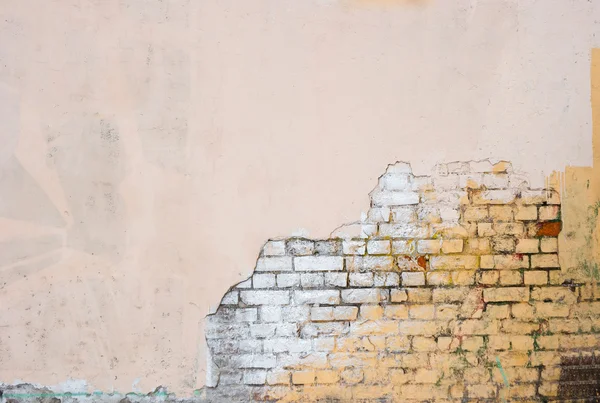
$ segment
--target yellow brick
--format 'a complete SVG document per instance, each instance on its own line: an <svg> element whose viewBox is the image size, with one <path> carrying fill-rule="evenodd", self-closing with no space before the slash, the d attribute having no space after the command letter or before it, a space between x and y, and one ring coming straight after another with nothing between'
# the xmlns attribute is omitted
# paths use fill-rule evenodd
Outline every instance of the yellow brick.
<svg viewBox="0 0 600 403"><path fill-rule="evenodd" d="M367 320L378 320L382 318L383 316L383 307L382 307L378 305L361 305L360 310L360 315L362 319Z"/></svg>
<svg viewBox="0 0 600 403"><path fill-rule="evenodd" d="M292 383L298 385L314 384L316 376L316 371L298 371L292 373Z"/></svg>
<svg viewBox="0 0 600 403"><path fill-rule="evenodd" d="M492 335L498 333L498 321L492 320L486 320L468 319L457 323L455 327L454 333L462 335Z"/></svg>
<svg viewBox="0 0 600 403"><path fill-rule="evenodd" d="M595 317L600 316L600 301L596 302L582 302L578 304L573 306L572 311L573 317ZM538 299L544 299L543 297ZM567 301L567 298L563 299ZM566 302L571 304L572 302Z"/></svg>
<svg viewBox="0 0 600 403"><path fill-rule="evenodd" d="M541 376L541 380L546 381L557 381L560 379L561 371L561 367L554 367L550 366L542 369Z"/></svg>
<svg viewBox="0 0 600 403"><path fill-rule="evenodd" d="M388 350L393 352L406 351L410 350L410 339L405 336L394 336L386 338L386 346Z"/></svg>
<svg viewBox="0 0 600 403"><path fill-rule="evenodd" d="M513 207L509 206L490 206L490 214L491 218L497 221L513 221L514 215Z"/></svg>
<svg viewBox="0 0 600 403"><path fill-rule="evenodd" d="M536 302L535 307L536 315L541 318L558 317L568 317L570 312L570 305L563 304L559 303L543 302Z"/></svg>
<svg viewBox="0 0 600 403"><path fill-rule="evenodd" d="M501 271L500 274L500 284L503 285L518 285L523 284L523 278L521 273L517 271Z"/></svg>
<svg viewBox="0 0 600 403"><path fill-rule="evenodd" d="M444 272L438 271L440 272L430 272L426 273L427 280L427 284L430 285L450 285L451 283L451 279L450 272Z"/></svg>
<svg viewBox="0 0 600 403"><path fill-rule="evenodd" d="M516 222L514 223L498 223L494 224L494 229L498 235L511 235L519 237L523 236L525 232L525 226L521 223Z"/></svg>
<svg viewBox="0 0 600 403"><path fill-rule="evenodd" d="M558 242L557 238L551 237L549 238L543 238L542 237L540 247L541 245L541 251L545 253L554 253L558 251Z"/></svg>
<svg viewBox="0 0 600 403"><path fill-rule="evenodd" d="M538 380L538 370L539 369L535 368L509 367L504 369L504 371L506 376L512 384L521 382L526 383L536 383ZM502 384L504 382L503 377L499 369L496 367L492 372L493 380L494 382Z"/></svg>
<svg viewBox="0 0 600 403"><path fill-rule="evenodd" d="M499 271L495 270L488 270L484 271L479 272L479 281L477 281L481 284L490 285L496 284L498 283L499 275Z"/></svg>
<svg viewBox="0 0 600 403"><path fill-rule="evenodd" d="M435 351L437 348L437 344L434 338L422 337L414 336L412 342L412 346L413 350L421 352L422 351Z"/></svg>
<svg viewBox="0 0 600 403"><path fill-rule="evenodd" d="M272 385L289 385L290 381L290 372L288 371L272 370L274 371L269 371L267 374L267 384Z"/></svg>
<svg viewBox="0 0 600 403"><path fill-rule="evenodd" d="M466 287L452 287L448 288L437 288L433 290L433 303L441 303L460 302L464 301L467 296L470 292L472 288Z"/></svg>
<svg viewBox="0 0 600 403"><path fill-rule="evenodd" d="M413 305L409 307L409 317L413 319L422 319L427 320L434 319L435 315L435 305Z"/></svg>
<svg viewBox="0 0 600 403"><path fill-rule="evenodd" d="M470 270L463 270L459 271L455 271L451 272L452 280L452 284L456 286L463 286L472 285L475 283L475 279L476 271Z"/></svg>
<svg viewBox="0 0 600 403"><path fill-rule="evenodd" d="M407 289L408 295L408 301L418 303L425 303L431 301L432 297L432 292L430 289L410 288Z"/></svg>
<svg viewBox="0 0 600 403"><path fill-rule="evenodd" d="M335 371L327 370L323 370L325 371L317 371L316 374L316 382L319 384L333 384L338 382L339 380L339 374Z"/></svg>
<svg viewBox="0 0 600 403"><path fill-rule="evenodd" d="M494 252L499 253L515 253L515 240L511 237L498 236L493 238L492 239L492 245Z"/></svg>
<svg viewBox="0 0 600 403"><path fill-rule="evenodd" d="M470 222L477 221L482 221L488 219L489 215L487 207L467 207L463 214L463 219Z"/></svg>
<svg viewBox="0 0 600 403"><path fill-rule="evenodd" d="M510 391L510 396L514 398L532 397L536 396L536 386L532 384L522 384L516 385L511 386Z"/></svg>
<svg viewBox="0 0 600 403"><path fill-rule="evenodd" d="M531 268L559 268L560 266L558 256L557 254L539 254L531 256Z"/></svg>
<svg viewBox="0 0 600 403"><path fill-rule="evenodd" d="M540 221L546 221L555 220L559 217L560 211L560 210L559 206L554 205L552 206L543 206L539 207L539 213L538 211Z"/></svg>
<svg viewBox="0 0 600 403"><path fill-rule="evenodd" d="M575 319L551 319L549 321L548 330L553 333L577 333L579 330L579 322Z"/></svg>
<svg viewBox="0 0 600 403"><path fill-rule="evenodd" d="M415 373L414 382L420 384L434 384L440 380L444 376L442 372L436 369L419 368Z"/></svg>
<svg viewBox="0 0 600 403"><path fill-rule="evenodd" d="M438 304L440 305L436 305L436 318L439 319L455 319L458 315L458 311L459 307L458 305L444 304Z"/></svg>
<svg viewBox="0 0 600 403"><path fill-rule="evenodd" d="M460 339L455 337L440 336L437 340L437 345L439 350L446 352L451 352L456 350L460 345Z"/></svg>
<svg viewBox="0 0 600 403"><path fill-rule="evenodd" d="M350 333L357 335L364 335L368 336L373 335L384 335L392 333L397 333L398 329L398 322L394 321L384 320L378 321L368 321L360 323L356 322L351 324Z"/></svg>
<svg viewBox="0 0 600 403"><path fill-rule="evenodd" d="M429 357L427 353L414 353L412 354L406 354L402 356L402 367L409 368L418 368L429 367Z"/></svg>
<svg viewBox="0 0 600 403"><path fill-rule="evenodd" d="M539 386L538 390L539 394L543 396L547 396L551 397L559 395L558 394L558 388L559 384L557 383L543 383Z"/></svg>
<svg viewBox="0 0 600 403"><path fill-rule="evenodd" d="M405 384L413 380L413 373L407 373L405 370L401 369L391 369L389 373L389 377L392 384L397 385Z"/></svg>
<svg viewBox="0 0 600 403"><path fill-rule="evenodd" d="M559 348L559 337L556 335L551 335L549 336L541 336L537 337L536 342L538 346L538 348L545 350L554 350Z"/></svg>
<svg viewBox="0 0 600 403"><path fill-rule="evenodd" d="M563 283L565 279L562 272L560 271L555 270L549 272L549 283L553 285L559 285Z"/></svg>
<svg viewBox="0 0 600 403"><path fill-rule="evenodd" d="M517 211L515 215L515 219L521 221L532 221L537 220L537 207L535 206L524 206L522 205L517 207Z"/></svg>
<svg viewBox="0 0 600 403"><path fill-rule="evenodd" d="M443 399L447 398L448 393L448 389L447 385L443 386L436 386L432 385L425 387L422 385L410 384L402 385L399 389L399 401L404 401L407 399L425 400L430 401L432 400L439 401L439 399Z"/></svg>
<svg viewBox="0 0 600 403"><path fill-rule="evenodd" d="M345 368L341 373L341 377L344 382L344 383L352 385L355 384L362 382L364 377L363 370L359 368Z"/></svg>
<svg viewBox="0 0 600 403"><path fill-rule="evenodd" d="M386 318L395 319L404 319L408 318L408 307L405 305L387 305L385 308L384 314Z"/></svg>
<svg viewBox="0 0 600 403"><path fill-rule="evenodd" d="M464 393L465 389L463 384L456 384L451 386L450 391L450 396L454 399L461 399L464 395Z"/></svg>
<svg viewBox="0 0 600 403"><path fill-rule="evenodd" d="M534 312L534 307L528 303L524 302L524 303L511 304L511 309L513 317L520 319L532 319L535 317Z"/></svg>
<svg viewBox="0 0 600 403"><path fill-rule="evenodd" d="M442 252L445 253L461 253L463 250L463 240L461 239L453 239L451 240L444 240L442 246Z"/></svg>
<svg viewBox="0 0 600 403"><path fill-rule="evenodd" d="M537 323L527 322L516 320L506 319L502 321L502 326L501 328L504 333L517 334L530 334L539 330L541 326Z"/></svg>
<svg viewBox="0 0 600 403"><path fill-rule="evenodd" d="M380 366L375 368L369 368L364 371L364 384L389 384L389 373L387 367Z"/></svg>
<svg viewBox="0 0 600 403"><path fill-rule="evenodd" d="M560 336L559 340L559 344L561 349L575 349L592 348L600 346L600 338L598 335L592 334L590 335L576 335Z"/></svg>
<svg viewBox="0 0 600 403"><path fill-rule="evenodd" d="M484 237L495 236L497 232L493 229L493 225L490 223L481 223L481 222L477 224L477 235L480 237Z"/></svg>
<svg viewBox="0 0 600 403"><path fill-rule="evenodd" d="M517 301L527 301L529 298L529 289L524 287L504 287L502 288L490 288L483 291L484 300L487 302L494 302Z"/></svg>
<svg viewBox="0 0 600 403"><path fill-rule="evenodd" d="M510 309L509 305L503 305L487 304L485 314L487 318L494 319L504 319L510 317Z"/></svg>
<svg viewBox="0 0 600 403"><path fill-rule="evenodd" d="M534 344L534 342L533 337L529 336L521 336L515 335L517 336L512 336L510 337L512 349L517 351L521 350L530 351L528 350L533 350Z"/></svg>
<svg viewBox="0 0 600 403"><path fill-rule="evenodd" d="M440 270L473 269L478 269L479 265L479 261L478 256L460 255L454 255L450 256L432 256L430 259L430 266L432 270Z"/></svg>
<svg viewBox="0 0 600 403"><path fill-rule="evenodd" d="M553 351L534 351L531 355L531 366L553 366L560 365L561 361L561 357L560 353Z"/></svg>
<svg viewBox="0 0 600 403"><path fill-rule="evenodd" d="M495 336L489 336L488 346L492 349L495 350L509 350L510 348L510 340L509 336L505 335L499 335Z"/></svg>
<svg viewBox="0 0 600 403"><path fill-rule="evenodd" d="M504 368L513 367L526 367L529 361L529 356L527 352L507 351L502 352L495 352L489 356L488 361L492 361L495 365L496 361L496 356Z"/></svg>
<svg viewBox="0 0 600 403"><path fill-rule="evenodd" d="M473 384L484 384L489 383L491 378L489 369L482 366L477 367L465 368L463 377L468 383Z"/></svg>
<svg viewBox="0 0 600 403"><path fill-rule="evenodd" d="M484 337L478 336L474 336L476 337L471 336L473 337L464 337L462 343L462 348L467 351L476 351L480 349L484 345L483 338Z"/></svg>
<svg viewBox="0 0 600 403"><path fill-rule="evenodd" d="M524 274L524 283L527 285L544 285L548 283L548 272L544 271L526 271Z"/></svg>
<svg viewBox="0 0 600 403"><path fill-rule="evenodd" d="M539 240L537 239L521 239L517 241L516 252L519 253L538 253L539 251Z"/></svg>
<svg viewBox="0 0 600 403"><path fill-rule="evenodd" d="M407 301L408 297L406 290L402 290L392 289L391 292L391 301L394 302L403 302Z"/></svg>
<svg viewBox="0 0 600 403"><path fill-rule="evenodd" d="M464 249L465 253L469 253L475 255L479 255L489 253L491 249L490 243L488 238L472 238L467 240Z"/></svg>
<svg viewBox="0 0 600 403"><path fill-rule="evenodd" d="M496 394L496 389L495 385L467 385L467 393L470 398L494 398Z"/></svg>
<svg viewBox="0 0 600 403"><path fill-rule="evenodd" d="M432 336L436 334L446 327L446 322L428 321L409 320L405 320L400 323L399 329L399 333L405 335L421 335Z"/></svg>

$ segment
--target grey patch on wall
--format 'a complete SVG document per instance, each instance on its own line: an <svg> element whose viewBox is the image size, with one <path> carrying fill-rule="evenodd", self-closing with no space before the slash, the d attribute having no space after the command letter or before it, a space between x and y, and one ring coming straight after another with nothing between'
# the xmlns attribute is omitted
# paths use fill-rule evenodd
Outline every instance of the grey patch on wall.
<svg viewBox="0 0 600 403"><path fill-rule="evenodd" d="M67 232L67 246L93 254L100 254L118 261L122 255L125 233L124 215L125 205L118 189L126 174L126 163L123 159L122 142L118 128L111 119L98 116L94 116L72 121L55 131L46 133L48 151L47 164L56 170L68 204L68 213L72 218L72 223Z"/></svg>

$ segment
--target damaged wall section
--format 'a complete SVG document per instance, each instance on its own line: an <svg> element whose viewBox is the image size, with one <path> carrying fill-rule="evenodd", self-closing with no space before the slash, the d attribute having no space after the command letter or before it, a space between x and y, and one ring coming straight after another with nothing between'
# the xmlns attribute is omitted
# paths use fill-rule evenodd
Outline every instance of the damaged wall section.
<svg viewBox="0 0 600 403"><path fill-rule="evenodd" d="M554 189L530 189L524 176L513 172L510 163L482 161L437 165L432 176L415 176L406 162L390 165L371 195L371 208L363 222L341 228L328 240L289 239L268 241L259 255L253 276L227 292L215 314L209 317L206 335L212 361L207 393L211 402L290 401L478 401L503 399L548 400L567 398L568 387L561 386L561 363L568 357L593 357L600 348L600 303L595 284L574 284L560 272L557 238L561 229L560 198Z"/></svg>

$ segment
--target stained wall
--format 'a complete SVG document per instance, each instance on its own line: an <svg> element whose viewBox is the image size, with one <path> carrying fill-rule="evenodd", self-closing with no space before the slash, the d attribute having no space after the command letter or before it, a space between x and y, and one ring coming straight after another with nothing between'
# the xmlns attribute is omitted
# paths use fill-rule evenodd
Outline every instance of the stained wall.
<svg viewBox="0 0 600 403"><path fill-rule="evenodd" d="M204 316L213 311L228 288L252 274L257 252L267 238L296 234L326 237L336 226L359 218L370 202L366 194L388 161L410 160L416 174L425 174L436 162L485 158L510 159L517 171L528 172L534 185L543 185L547 175L568 165L591 166L590 49L597 45L596 3L473 1L446 2L292 1L194 2L176 0L151 3L132 0L39 2L6 0L0 10L0 137L0 381L10 383L18 380L53 385L74 379L63 387L146 392L161 384L184 396L205 384Z"/></svg>

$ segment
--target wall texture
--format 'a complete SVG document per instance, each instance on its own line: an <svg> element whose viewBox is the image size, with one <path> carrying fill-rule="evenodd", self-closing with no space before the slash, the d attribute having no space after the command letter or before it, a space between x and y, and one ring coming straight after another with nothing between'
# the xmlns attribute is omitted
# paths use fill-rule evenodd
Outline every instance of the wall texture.
<svg viewBox="0 0 600 403"><path fill-rule="evenodd" d="M434 176L414 176L408 163L390 165L371 194L371 206L366 221L356 228L341 229L333 238L317 241L301 238L269 241L264 245L252 277L232 288L224 297L216 314L210 317L206 335L213 364L209 378L208 400L212 402L285 401L395 402L408 401L484 401L515 400L542 401L573 398L595 398L600 391L600 314L599 273L578 284L560 270L557 239L562 227L559 195L555 189L531 189L525 176L513 173L510 163L479 161L436 165Z"/></svg>
<svg viewBox="0 0 600 403"><path fill-rule="evenodd" d="M0 8L0 361L0 383L35 382L58 391L150 392L161 385L183 397L204 386L206 363L203 318L215 310L226 289L251 275L259 248L270 237L297 235L327 238L332 228L356 219L369 207L365 190L370 188L388 161L410 160L417 175L426 174L437 162L488 158L510 159L517 170L529 172L533 187L542 187L550 171L591 165L590 48L599 46L597 1L471 0L446 1L360 0L161 0L2 0ZM588 213L576 200L596 201L586 186L589 170L573 168L568 175L582 192L564 195L565 241L577 229ZM587 247L562 249L579 257Z"/></svg>

